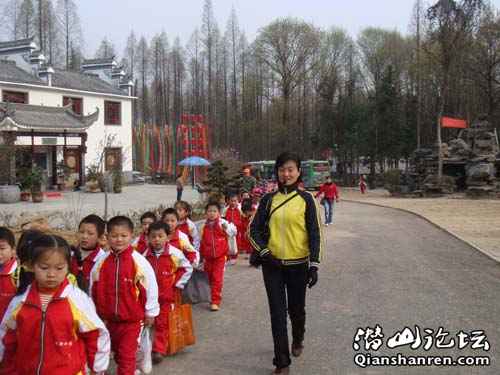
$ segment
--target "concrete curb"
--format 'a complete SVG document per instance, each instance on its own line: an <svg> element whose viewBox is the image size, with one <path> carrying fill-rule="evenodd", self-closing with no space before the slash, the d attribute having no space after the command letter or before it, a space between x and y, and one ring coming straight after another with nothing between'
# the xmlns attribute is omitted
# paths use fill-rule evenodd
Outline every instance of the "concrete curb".
<svg viewBox="0 0 500 375"><path fill-rule="evenodd" d="M381 204L369 202L365 202L348 199L342 199L343 202L347 202L352 203L368 205L378 207L391 209L406 213L411 214L424 220L432 225L462 242L474 249L482 253L492 259L498 263L500 263L500 258L491 252L480 247L465 239L452 231L449 230L434 222L428 218L420 214L406 209L388 206Z"/></svg>

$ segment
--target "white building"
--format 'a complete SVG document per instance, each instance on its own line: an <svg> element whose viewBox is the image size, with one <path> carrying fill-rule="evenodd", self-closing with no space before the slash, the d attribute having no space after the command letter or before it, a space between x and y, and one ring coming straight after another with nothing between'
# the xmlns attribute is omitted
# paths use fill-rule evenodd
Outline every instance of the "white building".
<svg viewBox="0 0 500 375"><path fill-rule="evenodd" d="M48 177L48 185L56 185L58 166L64 164L83 183L86 167L99 163L100 155L104 155L104 167L109 170L121 164L123 171L132 171L132 111L133 103L132 90L133 84L113 59L84 60L80 73L56 69L44 64L45 59L31 38L9 42L0 42L0 133L13 135L17 146L23 150L21 160L15 160L19 164L28 159L45 169Z"/></svg>

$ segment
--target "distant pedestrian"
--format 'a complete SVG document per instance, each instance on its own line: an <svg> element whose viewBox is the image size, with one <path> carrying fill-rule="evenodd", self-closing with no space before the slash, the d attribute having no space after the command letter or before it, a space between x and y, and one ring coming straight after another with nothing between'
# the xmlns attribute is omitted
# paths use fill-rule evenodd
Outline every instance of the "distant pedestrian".
<svg viewBox="0 0 500 375"><path fill-rule="evenodd" d="M184 186L184 181L182 173L180 173L177 177L176 181L177 197L176 201L181 201L182 199L183 190Z"/></svg>
<svg viewBox="0 0 500 375"><path fill-rule="evenodd" d="M359 187L360 187L361 194L365 194L365 193L367 189L367 185L364 179L363 175L360 175Z"/></svg>
<svg viewBox="0 0 500 375"><path fill-rule="evenodd" d="M331 177L327 176L325 183L320 186L320 189L316 195L316 199L317 198L322 195L321 203L324 207L325 213L325 225L327 226L333 223L333 215L334 205L335 201L339 203L339 190L335 183L332 181Z"/></svg>

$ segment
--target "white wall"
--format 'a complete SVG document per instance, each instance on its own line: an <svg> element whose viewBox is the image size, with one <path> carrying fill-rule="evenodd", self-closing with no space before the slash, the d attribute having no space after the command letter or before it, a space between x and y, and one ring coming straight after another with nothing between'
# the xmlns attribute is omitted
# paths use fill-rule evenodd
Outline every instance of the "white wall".
<svg viewBox="0 0 500 375"><path fill-rule="evenodd" d="M55 107L62 106L63 96L79 97L83 99L83 114L88 115L96 111L96 107L99 108L99 115L98 119L87 131L88 136L87 141L87 153L85 157L85 167L98 162L100 152L105 144L105 140L114 137L116 141L109 146L114 147L122 147L123 171L132 171L132 98L113 96L106 96L102 94L96 94L84 93L54 89L49 89L37 88L15 85L0 85L0 91L4 89L7 90L28 92L28 104L50 106ZM121 125L104 125L104 100L121 102ZM17 144L26 144L27 140L20 139Z"/></svg>

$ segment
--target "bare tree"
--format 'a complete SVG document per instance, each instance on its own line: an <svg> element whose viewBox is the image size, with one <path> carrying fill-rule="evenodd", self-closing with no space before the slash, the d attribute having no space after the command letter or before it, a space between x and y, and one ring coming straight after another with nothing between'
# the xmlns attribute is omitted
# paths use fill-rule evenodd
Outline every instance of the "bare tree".
<svg viewBox="0 0 500 375"><path fill-rule="evenodd" d="M67 70L70 67L72 54L76 51L82 51L83 37L80 19L78 12L78 8L74 0L58 0L56 7L58 29L63 41L63 48L65 60L65 66Z"/></svg>
<svg viewBox="0 0 500 375"><path fill-rule="evenodd" d="M113 42L109 41L107 37L104 37L99 46L95 54L95 58L111 58L116 56L115 48Z"/></svg>
<svg viewBox="0 0 500 375"><path fill-rule="evenodd" d="M289 112L290 99L296 87L301 83L301 79L314 67L314 62L313 58L317 56L317 50L319 47L319 31L313 26L305 22L291 18L278 19L262 29L256 42L258 55L279 78L283 99L282 123L289 135L290 133ZM285 145L286 139L282 144Z"/></svg>

